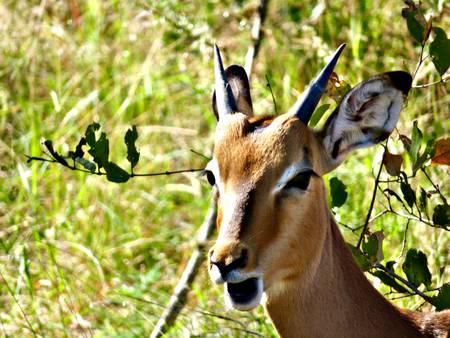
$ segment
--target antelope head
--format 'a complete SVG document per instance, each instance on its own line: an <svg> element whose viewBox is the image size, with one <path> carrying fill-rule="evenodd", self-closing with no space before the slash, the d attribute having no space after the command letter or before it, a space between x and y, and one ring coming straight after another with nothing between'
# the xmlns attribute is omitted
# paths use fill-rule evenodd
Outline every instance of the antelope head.
<svg viewBox="0 0 450 338"><path fill-rule="evenodd" d="M209 252L209 274L215 284L224 284L225 301L229 307L241 310L249 310L257 306L265 293L268 298L286 290L293 284L308 285L314 278L325 241L331 215L328 209L326 188L321 177L338 166L353 149L374 145L387 138L396 125L405 98L411 86L412 79L408 73L397 71L378 75L358 85L348 93L320 131L309 129L307 124L323 92L344 45L336 51L329 62L288 113L273 117L254 117L247 74L241 66L233 65L224 70L219 50L215 45L215 92L213 96L213 107L217 120L213 158L208 164L204 172L218 199L217 240Z"/></svg>

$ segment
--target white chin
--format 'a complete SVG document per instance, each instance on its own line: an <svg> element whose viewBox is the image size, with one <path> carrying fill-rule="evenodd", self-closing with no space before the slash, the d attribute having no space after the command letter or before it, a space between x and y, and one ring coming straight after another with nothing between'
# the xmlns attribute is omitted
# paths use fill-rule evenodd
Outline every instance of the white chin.
<svg viewBox="0 0 450 338"><path fill-rule="evenodd" d="M224 295L226 306L231 309L234 309L242 311L248 311L253 309L260 304L263 292L263 282L262 278L251 278L247 280L239 283L225 283L224 288Z"/></svg>

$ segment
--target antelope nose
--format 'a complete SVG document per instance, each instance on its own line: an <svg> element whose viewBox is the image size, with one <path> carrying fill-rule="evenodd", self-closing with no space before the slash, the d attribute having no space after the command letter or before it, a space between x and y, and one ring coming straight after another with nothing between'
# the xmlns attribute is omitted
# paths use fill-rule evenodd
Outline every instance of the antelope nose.
<svg viewBox="0 0 450 338"><path fill-rule="evenodd" d="M213 248L210 252L210 272L212 276L216 274L217 271L220 275L220 278L214 277L212 278L218 283L223 282L227 282L230 278L230 272L238 269L243 268L247 265L248 259L248 250L245 248L241 248L234 254L220 254L220 251Z"/></svg>

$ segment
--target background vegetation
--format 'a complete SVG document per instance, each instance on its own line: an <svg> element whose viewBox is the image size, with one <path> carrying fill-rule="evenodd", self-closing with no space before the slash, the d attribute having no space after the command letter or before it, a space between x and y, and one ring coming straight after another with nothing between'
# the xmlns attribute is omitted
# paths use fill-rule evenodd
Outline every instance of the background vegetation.
<svg viewBox="0 0 450 338"><path fill-rule="evenodd" d="M209 204L209 186L194 173L150 178L135 178L122 185L108 182L105 178L66 170L58 166L34 162L27 165L25 154L41 156L43 139L53 139L59 152L65 153L76 144L91 121L98 121L109 135L111 158L124 167L128 167L123 136L131 124L137 125L140 136L137 143L141 156L136 172L149 172L203 167L206 159L192 153L191 149L210 156L215 122L210 106L213 79L212 66L212 43L219 42L227 64L243 63L250 38L251 19L258 3L254 1L137 1L133 2L89 0L45 1L7 0L0 3L0 330L5 336L141 336L150 334L195 244L193 239ZM265 36L251 77L255 112L274 113L274 106L265 76L269 77L279 112L286 111L337 45L345 41L348 45L336 70L341 80L353 85L379 72L400 69L414 72L420 53L420 45L412 39L401 16L402 3L398 1L270 1L264 30ZM222 289L211 285L204 267L195 282L186 307L168 336L252 336L251 330L268 337L275 334L261 308L250 313L228 312L223 308ZM450 232L389 213L368 224L371 232L384 231L384 256L402 263L409 248L416 248L426 254L434 288L449 281ZM368 209L383 148L358 151L325 181L337 177L346 184L348 197L343 205L333 209L348 241L356 244ZM405 153L399 134L411 136L414 119L422 131L424 148L427 139L448 137L450 126L450 98L447 84L413 90L395 133L388 144L392 153ZM422 1L425 14L432 14L436 23L449 33L449 4L444 1ZM432 181L439 185L444 196L449 196L449 173L446 165L427 168ZM425 188L431 205L442 203L432 184L422 175L411 182L413 189ZM440 79L430 60L425 61L416 78L416 84L431 83ZM423 298L415 296L396 299L398 305L414 309L423 305ZM374 284L389 298L399 297L374 277ZM381 196L375 202L373 216L386 209L386 199ZM410 174L411 159L405 156L404 170ZM389 179L388 173L382 172L382 179ZM431 297L438 291L426 291Z"/></svg>

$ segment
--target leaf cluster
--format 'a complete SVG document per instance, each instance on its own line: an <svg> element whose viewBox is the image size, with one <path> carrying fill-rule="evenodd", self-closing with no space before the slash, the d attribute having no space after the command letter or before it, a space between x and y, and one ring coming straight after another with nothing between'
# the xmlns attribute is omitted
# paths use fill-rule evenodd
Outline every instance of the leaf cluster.
<svg viewBox="0 0 450 338"><path fill-rule="evenodd" d="M450 42L444 29L433 24L433 18L431 15L427 21L421 11L420 4L415 4L414 1L405 1L408 7L404 8L402 14L406 20L408 31L410 35L415 41L417 43L421 45L423 50L428 45L428 51L435 68L439 75L443 76L450 66ZM434 37L431 42L429 42L433 32Z"/></svg>
<svg viewBox="0 0 450 338"><path fill-rule="evenodd" d="M52 140L48 140L44 141L44 145L48 151L53 161L58 163L73 170L81 170L77 167L77 163L83 167L85 171L99 175L105 175L109 181L116 183L122 183L127 182L130 178L134 176L133 169L139 161L140 154L136 148L136 142L138 135L136 125L127 131L124 139L127 149L127 158L131 168L130 173L109 159L110 152L109 149L109 140L105 132L99 132L101 127L99 123L94 122L88 126L83 137L79 141L75 149L68 152L68 156L63 156L54 149ZM35 157L29 157L28 161L35 160L43 160ZM72 159L72 164L69 164L68 159ZM92 158L86 158L88 154ZM87 153L84 151L87 146Z"/></svg>
<svg viewBox="0 0 450 338"><path fill-rule="evenodd" d="M418 126L417 121L414 121L411 136L400 135L399 139L405 150L405 154L391 154L386 145L381 166L392 179L385 180L377 179L378 190L382 191L388 203L388 207L382 214L392 213L407 218L407 230L410 220L446 231L450 231L450 207L438 184L433 181L427 172L431 166L450 166L450 139L444 139L436 140L433 136L425 142L422 132ZM368 230L361 233L361 247L348 244L356 261L362 270L367 272L380 279L382 283L399 293L420 295L439 310L450 308L450 284L447 283L436 288L432 288L432 276L428 266L427 254L416 248L409 248L400 269L395 269L397 262L392 260L383 265L382 262L384 258L383 245L384 235L382 231L372 233ZM344 204L347 196L347 189L346 184L334 176L330 181L331 207L339 207ZM433 188L418 185L418 174L424 175ZM439 290L436 296L430 297L423 292ZM400 273L407 277L401 277ZM425 291L420 290L425 287Z"/></svg>

